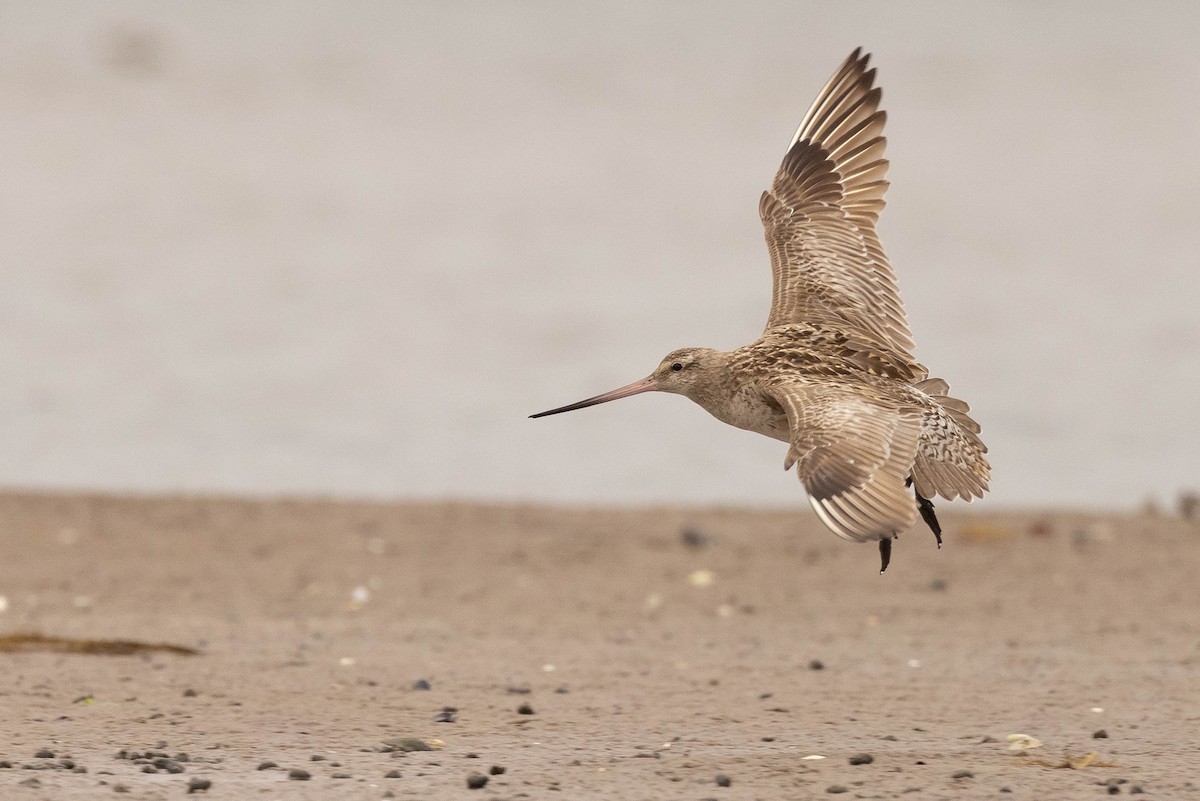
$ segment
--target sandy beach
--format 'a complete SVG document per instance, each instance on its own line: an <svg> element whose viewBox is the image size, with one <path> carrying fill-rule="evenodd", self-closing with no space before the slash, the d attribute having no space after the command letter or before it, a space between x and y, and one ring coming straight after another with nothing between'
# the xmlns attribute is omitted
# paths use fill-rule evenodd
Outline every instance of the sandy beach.
<svg viewBox="0 0 1200 801"><path fill-rule="evenodd" d="M1196 629L1200 536L1196 524L1146 512L1137 516L942 514L948 535L941 552L924 529L903 536L887 574L879 576L876 551L834 539L807 509L766 513L734 509L602 509L7 493L1 497L0 634L174 644L199 654L92 655L55 649L1 653L0 798L180 798L190 788L221 798L462 798L474 773L479 798L712 799L896 798L1082 799L1141 791L1149 798L1200 798L1200 634ZM1008 735L1020 733L1044 743L1023 755L1009 749Z"/></svg>

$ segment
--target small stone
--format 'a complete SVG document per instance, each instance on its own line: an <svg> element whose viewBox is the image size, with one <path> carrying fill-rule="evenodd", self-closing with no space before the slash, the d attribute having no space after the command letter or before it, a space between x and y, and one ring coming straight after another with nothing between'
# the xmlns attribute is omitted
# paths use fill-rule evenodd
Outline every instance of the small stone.
<svg viewBox="0 0 1200 801"><path fill-rule="evenodd" d="M492 765L489 770L489 774L494 775L503 775L506 771L506 767L499 765Z"/></svg>
<svg viewBox="0 0 1200 801"><path fill-rule="evenodd" d="M433 749L428 743L423 740L416 738L395 738L384 741L386 745L397 751L407 752L420 751L432 751Z"/></svg>
<svg viewBox="0 0 1200 801"><path fill-rule="evenodd" d="M157 773L157 769L151 764L147 764L142 767L141 772L148 773L152 774Z"/></svg>
<svg viewBox="0 0 1200 801"><path fill-rule="evenodd" d="M431 683L427 680L422 678L417 680L412 683L412 689L415 691L426 691L431 690Z"/></svg>
<svg viewBox="0 0 1200 801"><path fill-rule="evenodd" d="M323 761L326 759L324 756L315 754L310 756L310 761L315 762Z"/></svg>
<svg viewBox="0 0 1200 801"><path fill-rule="evenodd" d="M1106 792L1111 795L1116 795L1120 793L1120 785L1108 785Z"/></svg>
<svg viewBox="0 0 1200 801"><path fill-rule="evenodd" d="M1143 794L1144 791L1141 785L1133 784L1129 790L1129 794Z"/></svg>
<svg viewBox="0 0 1200 801"><path fill-rule="evenodd" d="M534 715L535 713L533 708L529 703L525 703L520 705L517 709L518 714L525 715Z"/></svg>
<svg viewBox="0 0 1200 801"><path fill-rule="evenodd" d="M189 794L206 791L210 789L212 785L211 780L194 777L189 780L187 787L187 793Z"/></svg>
<svg viewBox="0 0 1200 801"><path fill-rule="evenodd" d="M820 660L814 659L809 662L808 666L810 670L817 671L823 670L825 667L824 663Z"/></svg>
<svg viewBox="0 0 1200 801"><path fill-rule="evenodd" d="M331 778L336 779L351 779L353 775L346 773L341 772L337 773L331 774Z"/></svg>
<svg viewBox="0 0 1200 801"><path fill-rule="evenodd" d="M270 761L263 761L257 766L257 770L261 771L276 768L278 767L277 763Z"/></svg>
<svg viewBox="0 0 1200 801"><path fill-rule="evenodd" d="M849 758L849 765L865 765L873 763L874 760L872 755L865 753L860 753Z"/></svg>
<svg viewBox="0 0 1200 801"><path fill-rule="evenodd" d="M114 793L129 793L129 788L122 784L115 784L112 789Z"/></svg>
<svg viewBox="0 0 1200 801"><path fill-rule="evenodd" d="M732 782L730 776L723 774L717 774L715 777L715 782L717 786L724 787L730 787Z"/></svg>
<svg viewBox="0 0 1200 801"><path fill-rule="evenodd" d="M467 776L466 783L468 789L480 789L487 785L489 780L488 776L478 773L472 773Z"/></svg>
<svg viewBox="0 0 1200 801"><path fill-rule="evenodd" d="M759 739L763 742L774 742L776 738L773 736L764 736Z"/></svg>
<svg viewBox="0 0 1200 801"><path fill-rule="evenodd" d="M40 749L34 756L39 759L50 759L55 758L55 753L47 749Z"/></svg>
<svg viewBox="0 0 1200 801"><path fill-rule="evenodd" d="M848 788L844 786L840 785L833 785L826 788L826 793L835 794L842 794L848 792Z"/></svg>
<svg viewBox="0 0 1200 801"><path fill-rule="evenodd" d="M953 774L952 777L954 779L959 779L974 778L974 774L968 770L962 770Z"/></svg>
<svg viewBox="0 0 1200 801"><path fill-rule="evenodd" d="M384 775L384 778L388 778L391 779L396 778L400 778L403 776L399 770L392 770Z"/></svg>
<svg viewBox="0 0 1200 801"><path fill-rule="evenodd" d="M1093 739L1107 739L1109 735L1105 729L1100 729L1095 731L1094 731L1092 735Z"/></svg>
<svg viewBox="0 0 1200 801"><path fill-rule="evenodd" d="M183 697L197 697L199 694L197 690L191 688L187 688L183 693Z"/></svg>
<svg viewBox="0 0 1200 801"><path fill-rule="evenodd" d="M979 741L981 745L982 744L996 743L999 742L997 739L990 736L985 736Z"/></svg>
<svg viewBox="0 0 1200 801"><path fill-rule="evenodd" d="M943 579L935 579L930 584L930 590L938 592L946 591L948 587L948 583Z"/></svg>
<svg viewBox="0 0 1200 801"><path fill-rule="evenodd" d="M311 778L311 774L305 770L297 769L291 769L288 773L288 778L291 780L302 781L306 781Z"/></svg>
<svg viewBox="0 0 1200 801"><path fill-rule="evenodd" d="M6 760L0 760L0 769L11 769L13 766L13 762Z"/></svg>
<svg viewBox="0 0 1200 801"><path fill-rule="evenodd" d="M689 526L685 526L681 531L681 539L684 545L697 550L705 548L712 544L712 537L697 528Z"/></svg>
<svg viewBox="0 0 1200 801"><path fill-rule="evenodd" d="M563 686L559 686L561 687L556 688L555 693L560 694L567 694L571 691L567 687Z"/></svg>
<svg viewBox="0 0 1200 801"><path fill-rule="evenodd" d="M451 707L445 707L434 717L434 722L445 723L452 723L456 722L457 708Z"/></svg>
<svg viewBox="0 0 1200 801"><path fill-rule="evenodd" d="M61 767L68 770L72 770L76 767L76 763L70 759L62 759L59 763Z"/></svg>
<svg viewBox="0 0 1200 801"><path fill-rule="evenodd" d="M999 788L999 792L1008 794L1012 793L1012 791L1010 787L1006 786L1003 786Z"/></svg>

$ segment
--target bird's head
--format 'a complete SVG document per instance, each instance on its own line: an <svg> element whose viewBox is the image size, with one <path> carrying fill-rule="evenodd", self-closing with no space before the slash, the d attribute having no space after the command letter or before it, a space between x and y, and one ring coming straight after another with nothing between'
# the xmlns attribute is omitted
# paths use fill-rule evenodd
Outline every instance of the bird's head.
<svg viewBox="0 0 1200 801"><path fill-rule="evenodd" d="M720 352L706 348L682 348L669 353L648 377L612 391L573 404L530 415L535 418L576 410L645 392L654 391L670 392L695 399L699 388L705 385L705 376L723 363Z"/></svg>

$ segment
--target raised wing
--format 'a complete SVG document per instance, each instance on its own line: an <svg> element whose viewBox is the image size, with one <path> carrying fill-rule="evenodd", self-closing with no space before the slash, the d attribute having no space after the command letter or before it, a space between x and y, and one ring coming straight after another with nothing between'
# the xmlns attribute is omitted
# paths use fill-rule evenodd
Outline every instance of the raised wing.
<svg viewBox="0 0 1200 801"><path fill-rule="evenodd" d="M849 331L872 346L911 358L913 343L896 280L875 230L887 190L884 127L886 116L878 107L882 90L873 87L875 69L867 69L869 57L856 49L821 91L801 123L770 189L762 194L760 210L773 269L773 298L767 329L800 321L833 325Z"/></svg>
<svg viewBox="0 0 1200 801"><path fill-rule="evenodd" d="M862 387L796 382L774 385L766 390L786 410L792 439L784 469L795 465L811 504L823 522L841 538L861 542L889 539L913 525L917 511L915 499L905 484L916 457L921 424L920 411L864 392Z"/></svg>

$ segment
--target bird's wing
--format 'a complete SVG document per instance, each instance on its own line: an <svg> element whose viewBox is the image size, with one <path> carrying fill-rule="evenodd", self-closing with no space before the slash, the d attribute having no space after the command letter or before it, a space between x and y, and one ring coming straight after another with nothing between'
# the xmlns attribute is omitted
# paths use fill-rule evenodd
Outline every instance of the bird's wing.
<svg viewBox="0 0 1200 801"><path fill-rule="evenodd" d="M770 189L762 194L760 210L773 269L773 300L766 329L797 322L826 323L849 329L875 347L911 358L913 343L895 276L875 231L887 187L884 128L886 116L878 107L882 90L873 87L875 69L867 69L869 57L855 50L821 91L801 123Z"/></svg>
<svg viewBox="0 0 1200 801"><path fill-rule="evenodd" d="M794 381L776 384L765 390L787 413L790 429L790 446L784 468L795 466L814 510L827 526L842 538L862 542L886 539L913 526L917 505L905 482L914 464L920 433L920 411L852 386Z"/></svg>

